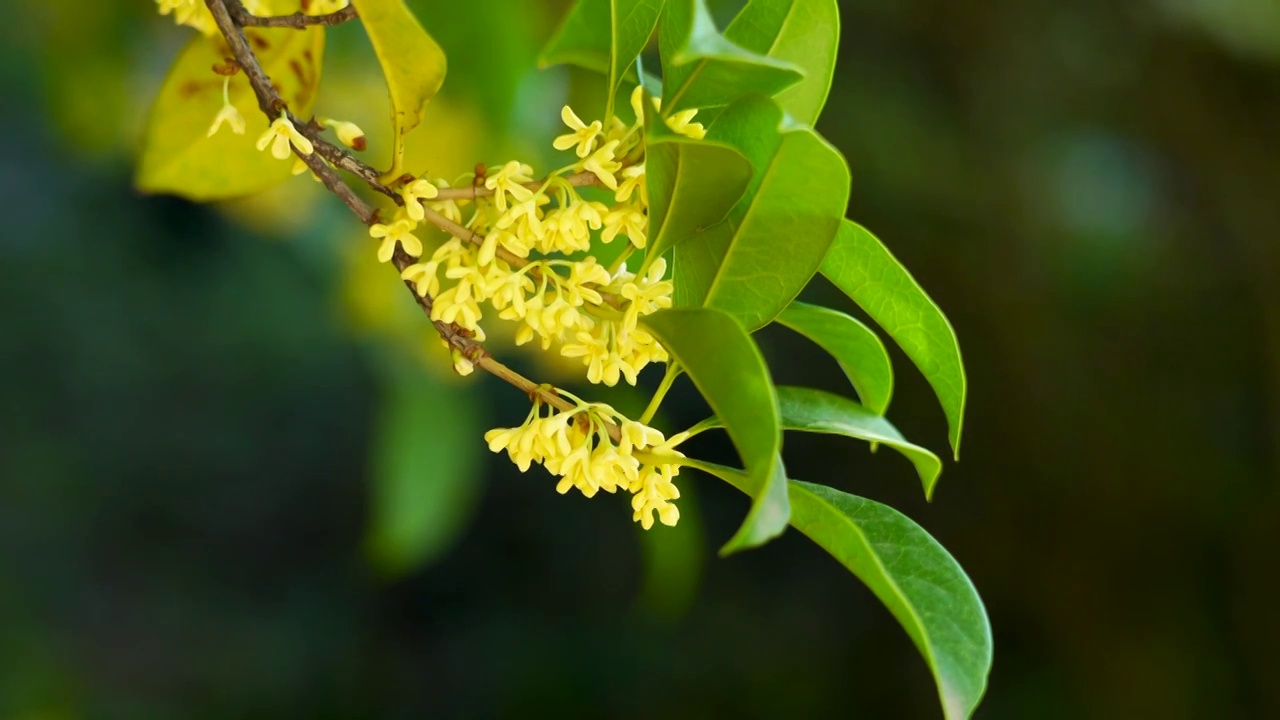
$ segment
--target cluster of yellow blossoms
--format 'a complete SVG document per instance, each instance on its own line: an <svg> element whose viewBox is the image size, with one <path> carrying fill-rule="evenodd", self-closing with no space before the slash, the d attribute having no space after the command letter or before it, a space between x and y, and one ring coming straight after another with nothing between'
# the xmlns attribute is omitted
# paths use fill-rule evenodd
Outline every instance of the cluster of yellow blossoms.
<svg viewBox="0 0 1280 720"><path fill-rule="evenodd" d="M647 530L654 525L654 512L663 525L674 526L679 518L678 508L671 502L680 496L672 478L678 474L683 454L674 448L689 436L683 432L668 439L659 431L624 417L607 405L599 403L586 403L563 391L558 392L578 403L574 409L559 412L537 400L521 427L493 429L484 435L492 452L505 451L523 473L534 463L539 463L561 479L556 488L561 495L576 487L587 498L602 490L612 494L620 490L632 493L633 518ZM619 435L616 444L610 433L611 429Z"/></svg>
<svg viewBox="0 0 1280 720"><path fill-rule="evenodd" d="M586 123L567 105L560 114L569 131L553 140L556 150L573 152L576 161L536 181L532 167L513 160L492 173L466 177L474 192L452 190L446 181L411 178L397 186L403 204L389 222L372 224L369 235L380 240L378 260L391 262L398 248L419 261L405 267L401 275L423 296L432 297L432 320L454 323L484 340L482 302L504 319L518 322L517 345L539 339L544 351L557 342L562 356L583 359L589 382L614 385L623 379L634 386L643 367L669 358L657 339L640 327L640 318L671 305L672 282L665 280L666 261L648 257L639 274L627 272L626 258L647 244L649 200L645 180L643 91L637 87L631 101L637 120L629 125L616 117ZM689 436L687 432L668 438L656 429L628 419L603 403L587 403L566 392L557 391L577 404L563 412L537 399L522 426L492 430L484 436L492 452L505 450L522 472L536 462L561 479L556 488L561 495L575 487L586 497L623 490L632 494L633 518L647 530L657 521L669 526L677 524L679 492L673 481L685 456L674 448ZM257 140L257 148L281 159L314 153L314 144L282 113ZM203 0L157 0L160 12L209 36L218 31ZM207 133L212 137L224 124L243 136L246 122L229 100L230 75L223 83L223 104ZM414 232L431 211L433 224L447 228L451 236L424 259L424 245ZM629 244L609 268L589 254L594 237L607 244L621 237ZM364 150L364 133L351 123L320 118L348 147ZM673 131L698 139L705 133L690 110L664 120ZM243 0L248 13L273 16L288 11L283 0ZM301 0L302 11L312 14L334 13L347 5L349 0ZM590 183L612 192L612 205L583 197L578 187ZM471 361L455 351L455 367L465 375L472 370ZM295 161L295 175L307 168L300 158Z"/></svg>
<svg viewBox="0 0 1280 720"><path fill-rule="evenodd" d="M241 0L247 12L253 15L270 16L290 13L299 10L310 15L321 15L336 12L344 8L349 4L349 0L301 0L300 5L298 0ZM172 15L176 23L194 28L207 36L211 36L218 31L211 13L203 0L156 0L160 15Z"/></svg>
<svg viewBox="0 0 1280 720"><path fill-rule="evenodd" d="M589 381L613 386L623 379L634 386L638 373L649 363L667 361L667 354L654 337L638 325L641 318L671 305L672 282L664 279L666 264L662 257L647 260L642 274L628 272L624 259L647 244L648 202L643 161L641 95L639 88L632 98L638 119L633 126L611 117L609 131L600 120L586 124L566 105L561 115L570 132L555 139L554 146L563 152L572 149L578 160L535 182L532 167L514 161L472 182L485 190L468 197L452 192L442 195L448 183L418 179L401 185L402 206L390 222L371 225L370 234L381 241L379 260L390 261L398 244L410 257L421 258L424 246L413 232L425 216L424 206L457 226L455 234L428 257L405 268L402 274L424 296L433 297L432 319L457 324L484 339L482 302L496 310L499 318L518 322L517 345L538 339L544 350L558 342L561 355L583 359ZM629 244L613 267L606 267L590 255L573 260L568 256L589 251L596 231L600 242L610 243L623 236ZM613 205L582 197L570 173L613 192ZM703 132L690 111L667 121L675 131L701 138Z"/></svg>

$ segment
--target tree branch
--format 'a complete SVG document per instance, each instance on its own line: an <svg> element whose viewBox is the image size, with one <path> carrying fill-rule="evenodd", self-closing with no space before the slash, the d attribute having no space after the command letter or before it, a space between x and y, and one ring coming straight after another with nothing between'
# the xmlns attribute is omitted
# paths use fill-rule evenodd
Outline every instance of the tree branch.
<svg viewBox="0 0 1280 720"><path fill-rule="evenodd" d="M289 112L290 121L315 144L316 152L306 155L292 149L320 179L326 188L340 198L366 226L377 222L377 211L357 195L338 175L326 160L343 169L349 169L376 190L402 203L398 195L380 182L376 170L350 156L318 136L318 130L309 123L303 125ZM260 109L271 120L282 112L288 113L285 102L263 70L236 18L247 15L240 0L205 0L235 60L245 74L256 95ZM562 411L575 409L576 404L570 402L549 386L536 384L493 358L484 347L459 326L439 321L432 321L434 328L450 347L458 351L478 367L518 388L532 398L539 398ZM412 282L405 281L405 285L429 319L432 308L432 298L418 295ZM417 261L398 247L391 263L399 272Z"/></svg>
<svg viewBox="0 0 1280 720"><path fill-rule="evenodd" d="M266 27L303 29L309 26L334 26L355 19L357 15L356 8L352 5L331 13L316 15L309 15L300 11L289 15L268 17L252 15L245 10L241 4L237 3L229 9L237 26L244 27Z"/></svg>

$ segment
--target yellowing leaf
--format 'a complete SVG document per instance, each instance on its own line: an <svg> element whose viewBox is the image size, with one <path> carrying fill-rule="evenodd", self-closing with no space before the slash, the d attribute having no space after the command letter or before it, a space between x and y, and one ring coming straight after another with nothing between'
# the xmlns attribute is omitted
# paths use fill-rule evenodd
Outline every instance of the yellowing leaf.
<svg viewBox="0 0 1280 720"><path fill-rule="evenodd" d="M291 178L292 161L275 159L270 153L257 151L255 141L269 126L242 72L230 78L230 99L246 121L246 134L237 136L226 124L211 138L206 133L223 103L223 77L211 70L231 55L221 37L195 36L177 58L152 107L144 137L136 184L143 192L176 194L201 202L255 193ZM305 119L310 116L320 78L325 36L321 27L300 31L289 29L250 29L245 32L263 67L294 114Z"/></svg>
<svg viewBox="0 0 1280 720"><path fill-rule="evenodd" d="M390 93L394 141L391 165L385 176L392 177L400 173L404 149L404 136L420 124L426 105L442 86L446 72L446 58L441 48L425 30L402 0L352 0L380 62Z"/></svg>

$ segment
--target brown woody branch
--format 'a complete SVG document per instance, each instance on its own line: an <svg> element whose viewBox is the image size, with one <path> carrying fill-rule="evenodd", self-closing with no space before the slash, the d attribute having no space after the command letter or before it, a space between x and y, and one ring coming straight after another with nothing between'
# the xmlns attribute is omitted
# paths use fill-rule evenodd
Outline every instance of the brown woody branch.
<svg viewBox="0 0 1280 720"><path fill-rule="evenodd" d="M366 226L377 222L378 212L362 199L343 181L329 164L351 171L374 189L399 201L399 196L380 182L377 171L320 137L318 128L309 123L301 123L288 110L286 104L262 68L243 32L243 26L237 18L248 16L239 0L205 0L233 57L244 73L255 93L260 109L270 120L285 112L298 130L314 143L316 152L304 155L295 148L293 150L330 191L342 200ZM478 367L518 388L532 398L539 398L560 410L570 410L577 406L561 396L550 386L538 385L494 359L467 331L455 324L431 321L437 332L451 348L458 351ZM413 283L406 281L405 285L429 319L432 308L432 298L418 295ZM394 267L401 272L416 260L398 247L392 260Z"/></svg>
<svg viewBox="0 0 1280 720"><path fill-rule="evenodd" d="M287 15L266 17L249 14L238 1L228 8L236 25L243 27L266 27L303 29L309 26L334 26L355 19L358 12L352 4L342 9L331 13L317 15L309 15L300 11Z"/></svg>

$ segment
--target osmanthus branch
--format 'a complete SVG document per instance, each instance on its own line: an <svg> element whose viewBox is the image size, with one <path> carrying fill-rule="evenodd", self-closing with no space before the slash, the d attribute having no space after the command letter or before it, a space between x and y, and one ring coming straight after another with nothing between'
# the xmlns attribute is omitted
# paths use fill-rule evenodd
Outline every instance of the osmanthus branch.
<svg viewBox="0 0 1280 720"><path fill-rule="evenodd" d="M288 15L267 17L254 15L247 12L239 2L229 9L236 24L241 27L268 27L302 29L308 26L334 26L355 19L357 15L356 8L352 5L331 13L315 15L309 15L300 11Z"/></svg>
<svg viewBox="0 0 1280 720"><path fill-rule="evenodd" d="M494 195L494 190L481 185L473 185L468 187L440 188L436 199L442 200L451 199L474 199L480 197L490 197ZM561 179L576 187L601 185L597 176L590 172L580 172L563 176ZM546 183L545 179L523 183L524 187L536 191Z"/></svg>
<svg viewBox="0 0 1280 720"><path fill-rule="evenodd" d="M377 181L377 172L319 137L316 127L300 122L290 113L291 122L315 144L316 152L305 155L293 150L328 189L344 202L366 226L378 222L378 212L357 195L338 175L326 160L343 169L355 166L354 174L367 181L366 169L373 173L373 188L398 200L399 196ZM256 95L260 109L271 121L288 111L282 98L262 68L247 40L237 18L246 15L240 0L205 0L234 59L246 76ZM549 386L537 384L496 360L462 328L454 324L432 321L434 328L451 348L461 353L475 365L521 390L531 398L538 398L561 410L571 410L578 407ZM412 282L404 284L429 319L432 308L432 298L418 295ZM400 272L416 261L398 246L391 263ZM330 160L344 155L350 162Z"/></svg>

